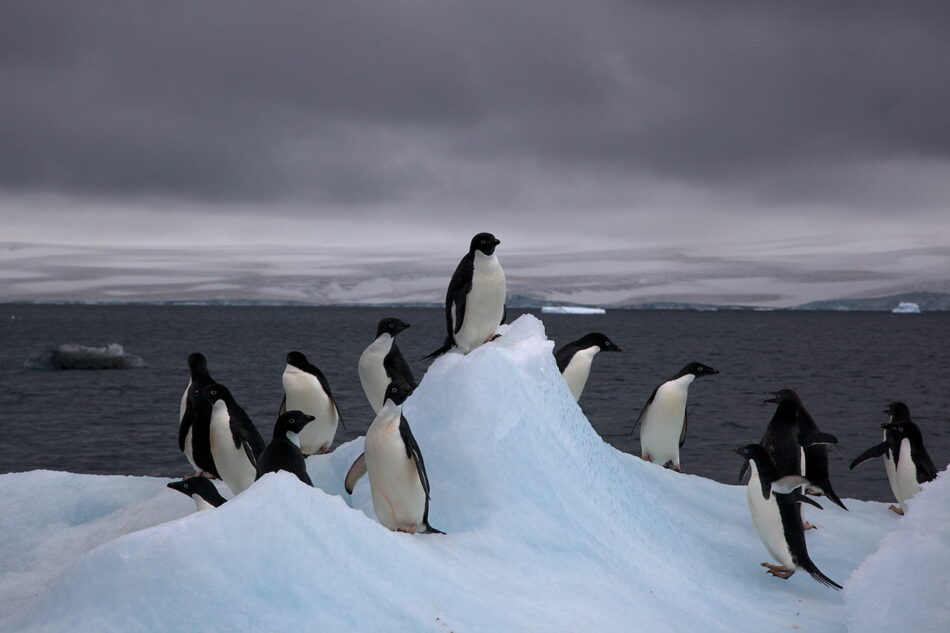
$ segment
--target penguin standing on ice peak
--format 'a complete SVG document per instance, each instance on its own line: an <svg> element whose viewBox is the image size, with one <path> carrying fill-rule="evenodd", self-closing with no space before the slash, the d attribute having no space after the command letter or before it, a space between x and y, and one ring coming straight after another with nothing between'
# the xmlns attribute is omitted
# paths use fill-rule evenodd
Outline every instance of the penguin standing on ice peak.
<svg viewBox="0 0 950 633"><path fill-rule="evenodd" d="M328 381L320 370L308 361L305 355L298 351L292 351L287 354L287 362L282 377L282 382L285 394L279 413L295 410L314 416L315 420L306 427L300 437L300 447L304 455L329 453L339 424L341 420L337 406L330 389Z"/></svg>
<svg viewBox="0 0 950 633"><path fill-rule="evenodd" d="M890 415L890 421L881 425L885 433L883 442L865 451L851 463L851 469L872 458L883 456L885 461L885 468L892 490L899 505L888 508L897 514L902 515L907 511L907 501L922 489L919 485L937 478L937 470L924 445L920 429L911 419L909 408L902 402L895 401L890 403L884 411Z"/></svg>
<svg viewBox="0 0 950 633"><path fill-rule="evenodd" d="M492 338L497 328L505 319L506 281L504 272L495 254L495 248L501 242L490 233L479 233L472 238L469 251L460 261L450 281L445 298L445 311L447 334L444 345L423 358L432 360L455 347L465 355Z"/></svg>
<svg viewBox="0 0 950 633"><path fill-rule="evenodd" d="M289 411L279 416L275 424L271 443L267 445L257 460L257 479L269 472L287 471L296 475L299 480L309 486L313 485L306 469L305 457L300 449L300 435L306 426L314 420L314 416L304 414L299 411Z"/></svg>
<svg viewBox="0 0 950 633"><path fill-rule="evenodd" d="M196 352L189 355L187 361L190 374L190 380L182 396L180 407L179 420L180 421L178 438L179 448L185 455L194 470L195 474L213 478L215 474L213 466L206 469L197 464L194 455L195 418L196 414L194 403L191 399L192 392L214 382L208 371L206 358L203 354ZM207 441L206 432L202 439L203 443Z"/></svg>
<svg viewBox="0 0 950 633"><path fill-rule="evenodd" d="M554 353L557 365L575 400L579 400L588 379L594 356L600 352L621 352L621 349L602 333L590 333L563 346Z"/></svg>
<svg viewBox="0 0 950 633"><path fill-rule="evenodd" d="M209 479L199 476L195 476L179 481L175 481L167 484L168 488L175 490L192 498L196 502L196 511L201 511L216 508L227 501L219 492L214 484Z"/></svg>
<svg viewBox="0 0 950 633"><path fill-rule="evenodd" d="M238 404L229 390L219 383L214 383L201 389L196 397L205 406L211 406L210 427L210 450L218 473L235 495L246 489L255 481L257 472L256 461L265 446L264 440L243 409Z"/></svg>
<svg viewBox="0 0 950 633"><path fill-rule="evenodd" d="M387 386L392 382L402 382L414 390L417 384L410 367L397 346L395 337L411 325L396 318L384 318L378 324L374 341L363 351L359 359L358 368L361 385L374 413L378 413L383 404Z"/></svg>
<svg viewBox="0 0 950 633"><path fill-rule="evenodd" d="M696 378L707 375L718 374L717 370L700 363L693 362L687 365L669 380L659 385L653 392L641 411L636 423L641 425L640 432L641 455L644 460L654 462L682 473L678 452L685 442L688 418L687 406L688 388Z"/></svg>
<svg viewBox="0 0 950 633"><path fill-rule="evenodd" d="M369 477L374 510L381 524L391 530L412 533L443 533L430 525L428 521L430 485L421 451L402 412L402 406L411 391L405 384L393 383L387 387L385 402L367 432L364 446L365 464ZM352 490L348 474L347 489Z"/></svg>
<svg viewBox="0 0 950 633"><path fill-rule="evenodd" d="M781 476L767 450L761 444L750 444L734 450L749 463L752 473L747 488L747 499L754 524L761 540L778 565L763 562L762 566L768 568L768 573L779 578L787 579L799 569L805 570L817 581L829 587L837 589L843 588L823 574L809 557L805 540L804 527L800 512L800 501L805 500L814 503L804 498L800 491L801 486L808 483L806 479L798 475Z"/></svg>

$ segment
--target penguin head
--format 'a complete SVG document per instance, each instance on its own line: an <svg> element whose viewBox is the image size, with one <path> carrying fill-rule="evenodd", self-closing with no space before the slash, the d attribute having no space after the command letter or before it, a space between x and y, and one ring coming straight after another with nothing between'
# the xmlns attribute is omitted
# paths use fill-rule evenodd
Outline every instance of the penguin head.
<svg viewBox="0 0 950 633"><path fill-rule="evenodd" d="M911 419L910 415L909 408L905 403L898 401L893 401L887 405L887 406L884 410L890 417L891 422Z"/></svg>
<svg viewBox="0 0 950 633"><path fill-rule="evenodd" d="M213 483L209 479L199 476L194 476L183 480L171 482L167 484L168 488L178 491L187 496L197 495L210 502L211 501L218 498L220 495Z"/></svg>
<svg viewBox="0 0 950 633"><path fill-rule="evenodd" d="M202 353L194 352L189 355L187 359L187 363L190 371L194 375L196 371L198 372L207 373L207 359Z"/></svg>
<svg viewBox="0 0 950 633"><path fill-rule="evenodd" d="M377 337L387 333L394 337L402 331L410 327L409 324L397 318L384 318L379 323L377 329Z"/></svg>
<svg viewBox="0 0 950 633"><path fill-rule="evenodd" d="M275 435L279 435L283 433L290 432L299 434L307 424L314 420L314 416L305 414L298 410L291 410L279 416L275 424Z"/></svg>
<svg viewBox="0 0 950 633"><path fill-rule="evenodd" d="M470 253L474 254L477 251L489 256L493 254L497 245L500 244L500 240L490 233L479 233L472 238L470 245Z"/></svg>
<svg viewBox="0 0 950 633"><path fill-rule="evenodd" d="M192 393L196 402L212 405L219 400L227 400L230 396L230 392L222 385L218 383L212 383L207 385L193 389Z"/></svg>
<svg viewBox="0 0 950 633"><path fill-rule="evenodd" d="M305 355L298 351L291 351L286 356L286 360L287 364L301 369L306 369L310 364Z"/></svg>
<svg viewBox="0 0 950 633"><path fill-rule="evenodd" d="M792 402L798 405L802 404L800 398L795 391L788 389L782 389L776 392L768 392L772 397L763 401L766 403L778 404L784 402Z"/></svg>
<svg viewBox="0 0 950 633"><path fill-rule="evenodd" d="M387 386L384 400L391 400L394 404L399 405L403 404L408 397L412 394L412 387L401 381L394 381Z"/></svg>
<svg viewBox="0 0 950 633"><path fill-rule="evenodd" d="M707 365L696 362L692 362L684 367L677 375L677 378L690 374L698 378L705 375L711 375L718 374L719 371Z"/></svg>
<svg viewBox="0 0 950 633"><path fill-rule="evenodd" d="M611 352L622 352L621 348L614 343L604 334L598 332L594 332L586 335L577 341L578 347L582 349L589 347L595 346L599 347L600 351Z"/></svg>
<svg viewBox="0 0 950 633"><path fill-rule="evenodd" d="M745 460L754 462L758 465L762 460L771 459L765 448L761 444L753 443L747 445L735 448L733 452L734 452Z"/></svg>
<svg viewBox="0 0 950 633"><path fill-rule="evenodd" d="M908 419L897 420L882 424L881 427L898 438L910 440L912 445L922 442L922 435L919 428L915 423Z"/></svg>

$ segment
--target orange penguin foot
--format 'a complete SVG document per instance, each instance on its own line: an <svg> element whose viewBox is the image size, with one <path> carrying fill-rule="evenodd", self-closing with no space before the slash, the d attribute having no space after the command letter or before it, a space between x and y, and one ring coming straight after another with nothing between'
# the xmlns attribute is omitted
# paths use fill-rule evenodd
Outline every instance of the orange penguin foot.
<svg viewBox="0 0 950 633"><path fill-rule="evenodd" d="M771 564L766 562L761 563L761 565L767 568L769 574L783 579L787 579L796 572L794 569L789 569L783 566Z"/></svg>

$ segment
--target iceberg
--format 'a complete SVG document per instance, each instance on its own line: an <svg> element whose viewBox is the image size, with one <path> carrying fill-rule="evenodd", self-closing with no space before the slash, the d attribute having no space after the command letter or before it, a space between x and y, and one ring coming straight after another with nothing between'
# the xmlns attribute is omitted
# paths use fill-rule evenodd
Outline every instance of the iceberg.
<svg viewBox="0 0 950 633"><path fill-rule="evenodd" d="M145 367L145 363L141 357L125 351L122 345L115 342L103 347L94 347L77 344L65 343L24 361L24 369L53 370L85 370L128 369Z"/></svg>
<svg viewBox="0 0 950 633"><path fill-rule="evenodd" d="M820 528L808 533L808 549L819 568L847 589L833 592L800 572L785 582L767 575L759 563L770 559L752 525L744 488L667 470L611 448L593 430L558 372L542 323L529 314L500 329L502 337L465 355L450 353L436 359L403 409L424 455L431 484L431 519L446 535L412 535L388 531L374 517L368 481L364 478L349 497L343 490L344 474L363 448L362 438L306 460L315 489L302 484L290 473L271 473L217 509L195 513L193 501L165 487L168 479L80 475L43 471L0 475L0 561L0 632L150 632L196 630L559 632L699 631L721 633L803 630L836 633L861 620L847 610L873 600L898 569L889 551L901 543L881 540L892 528L923 526L926 504L943 514L950 505L950 486L928 485L915 499L909 517L897 518L883 503L848 500L850 511L805 509L806 516ZM902 592L924 587L936 592L932 576L902 575ZM946 591L917 596L934 612L943 607ZM947 565L931 566L945 580Z"/></svg>
<svg viewBox="0 0 950 633"><path fill-rule="evenodd" d="M920 314L921 310L918 304L913 302L899 302L898 306L895 307L891 312L895 314Z"/></svg>
<svg viewBox="0 0 950 633"><path fill-rule="evenodd" d="M584 315L605 314L606 310L602 308L578 306L545 306L540 309L543 314L561 314Z"/></svg>

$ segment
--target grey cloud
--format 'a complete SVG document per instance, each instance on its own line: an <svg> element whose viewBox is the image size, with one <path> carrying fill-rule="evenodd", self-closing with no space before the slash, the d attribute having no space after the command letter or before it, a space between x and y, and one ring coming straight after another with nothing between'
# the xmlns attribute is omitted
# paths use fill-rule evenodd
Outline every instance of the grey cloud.
<svg viewBox="0 0 950 633"><path fill-rule="evenodd" d="M950 4L934 2L741 3L737 2L448 2L72 2L37 1L3 3L0 20L0 187L15 193L55 191L80 195L169 198L205 202L294 202L285 208L322 210L399 205L467 210L534 201L544 207L574 185L575 204L617 209L630 202L632 180L651 179L786 202L826 203L846 210L866 204L865 188L882 174L878 162L909 161L940 163L950 158L950 82L945 81L950 49ZM947 190L929 180L914 189L916 206L933 206ZM556 182L548 199L534 191Z"/></svg>

